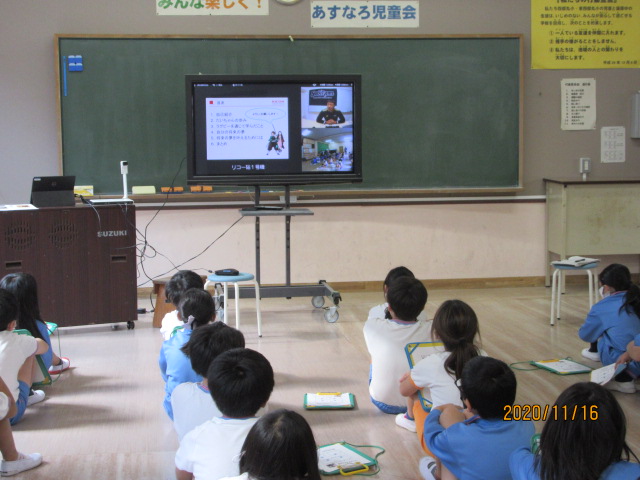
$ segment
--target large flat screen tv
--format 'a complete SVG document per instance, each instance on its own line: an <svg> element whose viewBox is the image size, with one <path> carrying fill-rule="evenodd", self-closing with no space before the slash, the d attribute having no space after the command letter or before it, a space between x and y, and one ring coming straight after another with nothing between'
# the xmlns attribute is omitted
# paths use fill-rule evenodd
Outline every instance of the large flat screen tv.
<svg viewBox="0 0 640 480"><path fill-rule="evenodd" d="M302 185L326 183L353 183L362 181L361 100L361 80L359 75L195 75L186 77L187 129L187 180L189 184L260 185Z"/></svg>

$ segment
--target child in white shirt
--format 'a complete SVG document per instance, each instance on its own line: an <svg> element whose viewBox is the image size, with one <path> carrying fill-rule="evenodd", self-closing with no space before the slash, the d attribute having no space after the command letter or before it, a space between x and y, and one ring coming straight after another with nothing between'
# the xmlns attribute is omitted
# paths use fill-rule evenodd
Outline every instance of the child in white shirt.
<svg viewBox="0 0 640 480"><path fill-rule="evenodd" d="M182 270L173 275L165 287L165 301L174 305L176 309L166 314L163 318L161 324L160 332L165 340L169 339L176 327L181 327L185 324L179 317L177 308L180 302L182 294L191 288L204 289L204 283L201 276L190 270Z"/></svg>
<svg viewBox="0 0 640 480"><path fill-rule="evenodd" d="M12 395L4 381L0 377L0 452L3 458L0 464L0 476L11 476L36 467L42 462L42 457L40 453L26 454L18 452L16 448L10 424L10 418L15 416L17 410L15 402Z"/></svg>
<svg viewBox="0 0 640 480"><path fill-rule="evenodd" d="M427 300L427 290L419 280L407 276L397 278L388 288L387 297L391 319L370 317L366 322L363 330L366 344L371 358L369 390L372 402L384 413L397 414L406 412L407 408L406 400L398 391L398 383L408 366L404 348L407 343L430 341L430 325L417 318L423 310Z"/></svg>
<svg viewBox="0 0 640 480"><path fill-rule="evenodd" d="M19 335L13 332L16 326L16 320L18 313L18 305L15 296L7 290L0 289L0 376L6 383L16 403L17 412L10 420L10 424L14 425L22 418L27 406L43 400L45 396L44 392L37 390L30 393L31 386L35 377L36 369L39 368L35 360L35 355L42 354L49 350L48 344L40 338L24 335Z"/></svg>
<svg viewBox="0 0 640 480"><path fill-rule="evenodd" d="M249 349L237 348L220 354L212 363L209 369L207 378L212 397L222 414L202 424L185 435L176 454L175 460L177 480L218 480L223 477L236 476L240 474L238 462L242 446L250 429L258 420L255 416L258 410L267 403L274 386L274 376L272 367L266 358L258 352Z"/></svg>
<svg viewBox="0 0 640 480"><path fill-rule="evenodd" d="M439 307L434 316L431 332L434 341L441 341L445 347L443 352L431 354L420 361L408 372L401 379L399 390L406 398L408 410L406 415L398 415L395 420L398 425L418 434L418 438L425 452L429 453L423 434L424 422L427 415L417 397L418 391L422 390L422 395L433 404L433 408L446 404L452 404L463 407L456 381L461 377L463 367L470 359L483 354L475 342L479 334L478 318L472 308L462 300L447 300Z"/></svg>
<svg viewBox="0 0 640 480"><path fill-rule="evenodd" d="M375 306L371 308L368 314L368 318L380 318L391 319L388 309L387 296L387 292L390 284L398 278L405 276L415 278L415 276L411 270L403 266L393 268L389 271L383 283L383 295L385 299L384 303ZM427 322L426 312L422 311L418 316L418 319Z"/></svg>
<svg viewBox="0 0 640 480"><path fill-rule="evenodd" d="M182 352L190 359L191 365L195 373L203 377L201 382L185 382L176 386L171 395L174 426L180 440L192 429L213 418L222 415L212 398L207 381L207 373L210 366L217 356L228 350L245 347L245 339L241 332L219 321L195 329L188 341L182 348Z"/></svg>
<svg viewBox="0 0 640 480"><path fill-rule="evenodd" d="M320 480L316 442L309 424L300 414L290 410L281 409L265 415L252 427L243 445L240 460L240 468L241 476L227 477L220 480L259 480L265 478L283 480Z"/></svg>

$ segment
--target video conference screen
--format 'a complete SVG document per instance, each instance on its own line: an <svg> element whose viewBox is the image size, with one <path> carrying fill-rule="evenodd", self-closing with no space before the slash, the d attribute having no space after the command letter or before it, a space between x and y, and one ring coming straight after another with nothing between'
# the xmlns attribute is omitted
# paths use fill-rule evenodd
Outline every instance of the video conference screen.
<svg viewBox="0 0 640 480"><path fill-rule="evenodd" d="M337 183L362 181L361 158L360 77L355 75L309 76L207 76L199 75L186 77L187 102L188 183L215 183L243 185Z"/></svg>

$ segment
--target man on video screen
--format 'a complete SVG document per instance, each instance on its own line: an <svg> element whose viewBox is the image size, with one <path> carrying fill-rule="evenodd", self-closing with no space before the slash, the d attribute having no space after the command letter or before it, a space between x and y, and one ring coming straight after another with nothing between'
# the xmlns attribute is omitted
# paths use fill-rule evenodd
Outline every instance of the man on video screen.
<svg viewBox="0 0 640 480"><path fill-rule="evenodd" d="M318 115L316 119L316 123L321 123L327 125L334 125L338 124L345 123L345 118L343 114L340 110L335 109L335 101L330 100L326 102L327 108L321 111Z"/></svg>

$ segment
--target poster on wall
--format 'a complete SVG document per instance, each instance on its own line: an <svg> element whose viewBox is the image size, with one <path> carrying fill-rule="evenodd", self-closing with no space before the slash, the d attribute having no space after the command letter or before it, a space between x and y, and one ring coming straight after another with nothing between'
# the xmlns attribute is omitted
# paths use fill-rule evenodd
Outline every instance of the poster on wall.
<svg viewBox="0 0 640 480"><path fill-rule="evenodd" d="M561 130L594 130L596 127L596 81L592 78L584 79L563 79L561 82Z"/></svg>
<svg viewBox="0 0 640 480"><path fill-rule="evenodd" d="M155 0L156 4L156 15L174 15L193 16L197 15L220 16L243 15L269 15L269 0Z"/></svg>
<svg viewBox="0 0 640 480"><path fill-rule="evenodd" d="M532 64L532 69L571 69L640 68L640 2L636 0L610 0L604 1L582 0L531 0Z"/></svg>

